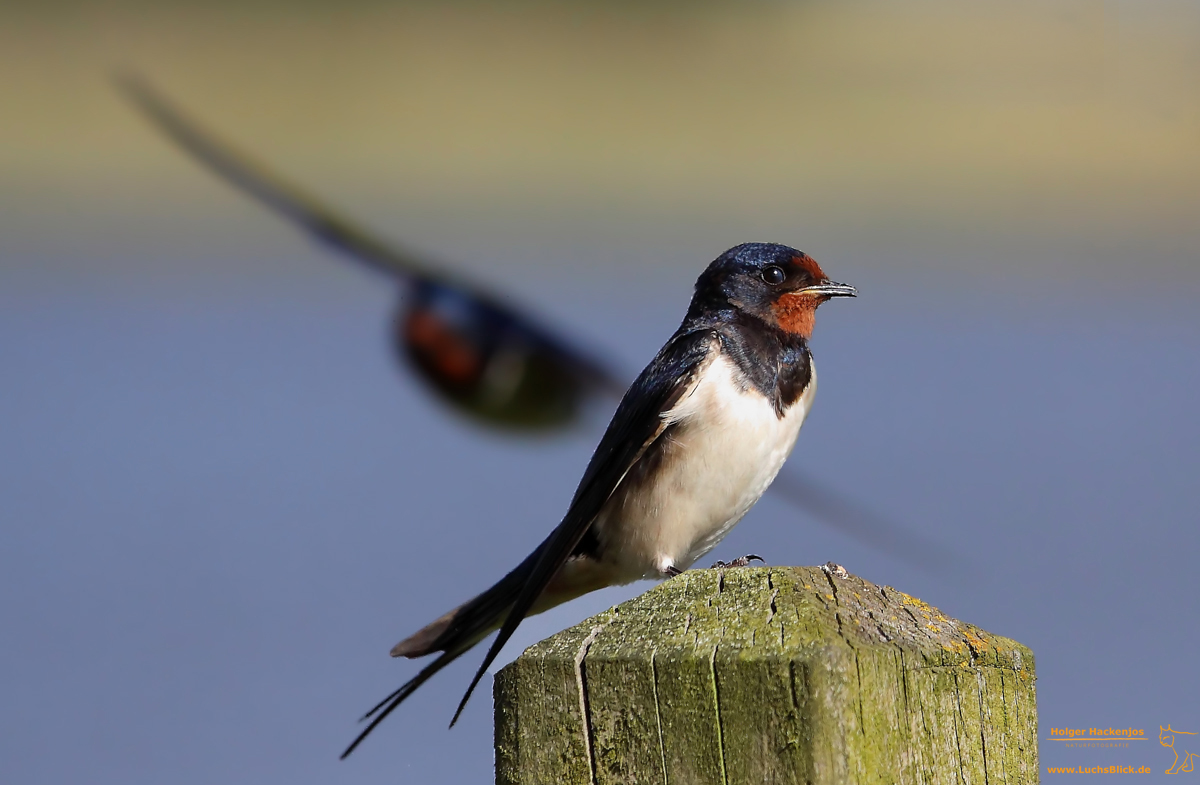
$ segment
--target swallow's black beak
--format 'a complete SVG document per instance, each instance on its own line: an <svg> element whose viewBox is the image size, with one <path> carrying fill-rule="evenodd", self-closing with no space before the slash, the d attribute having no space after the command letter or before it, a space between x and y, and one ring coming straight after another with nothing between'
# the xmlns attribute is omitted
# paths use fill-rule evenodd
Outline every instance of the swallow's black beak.
<svg viewBox="0 0 1200 785"><path fill-rule="evenodd" d="M798 290L795 294L811 294L829 298L836 297L857 297L857 291L854 287L849 285L826 280L820 283Z"/></svg>

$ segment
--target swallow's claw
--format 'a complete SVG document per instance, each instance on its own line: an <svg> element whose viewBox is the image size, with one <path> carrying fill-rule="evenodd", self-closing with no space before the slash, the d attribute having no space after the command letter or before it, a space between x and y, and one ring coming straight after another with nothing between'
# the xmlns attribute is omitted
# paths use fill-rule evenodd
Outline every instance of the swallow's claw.
<svg viewBox="0 0 1200 785"><path fill-rule="evenodd" d="M765 564L765 560L762 557L755 554L750 554L735 559L728 563L719 560L712 565L710 569L719 569L745 567L750 565L751 561L757 561Z"/></svg>
<svg viewBox="0 0 1200 785"><path fill-rule="evenodd" d="M820 568L824 573L831 576L835 576L839 578L848 578L850 573L842 566L834 562L828 562Z"/></svg>
<svg viewBox="0 0 1200 785"><path fill-rule="evenodd" d="M683 571L673 565L668 565L664 570L665 575L668 577L675 577L682 574Z"/></svg>

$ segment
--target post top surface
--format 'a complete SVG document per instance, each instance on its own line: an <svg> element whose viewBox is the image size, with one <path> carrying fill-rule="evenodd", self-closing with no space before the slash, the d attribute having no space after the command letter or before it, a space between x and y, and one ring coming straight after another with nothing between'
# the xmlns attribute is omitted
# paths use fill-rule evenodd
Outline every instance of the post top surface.
<svg viewBox="0 0 1200 785"><path fill-rule="evenodd" d="M951 618L926 603L890 587L880 587L831 564L823 567L754 567L690 570L632 599L530 647L522 657L581 659L657 656L715 656L804 658L807 653L834 648L894 647L903 650L908 667L962 666L1003 668L1033 678L1034 664L1032 652L1017 642Z"/></svg>

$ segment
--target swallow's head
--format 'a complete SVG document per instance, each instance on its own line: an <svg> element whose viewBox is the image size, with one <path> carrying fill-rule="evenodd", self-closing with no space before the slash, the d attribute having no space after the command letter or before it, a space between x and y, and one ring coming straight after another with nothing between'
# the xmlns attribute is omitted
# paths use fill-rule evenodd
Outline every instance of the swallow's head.
<svg viewBox="0 0 1200 785"><path fill-rule="evenodd" d="M786 332L808 338L812 334L817 306L832 298L857 296L854 287L831 281L815 260L803 252L783 245L766 243L748 243L731 248L711 263L698 279L691 311L724 311L730 308Z"/></svg>

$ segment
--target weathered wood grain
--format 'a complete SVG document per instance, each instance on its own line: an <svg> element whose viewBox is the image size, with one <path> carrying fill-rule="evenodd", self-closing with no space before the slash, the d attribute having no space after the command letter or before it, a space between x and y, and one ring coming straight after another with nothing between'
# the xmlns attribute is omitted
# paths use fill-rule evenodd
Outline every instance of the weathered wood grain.
<svg viewBox="0 0 1200 785"><path fill-rule="evenodd" d="M496 778L501 785L645 783L689 785L693 783L979 783L1028 783L1038 781L1035 679L1032 652L1015 642L950 618L916 598L835 570L773 567L689 571L632 600L531 647L496 676Z"/></svg>

